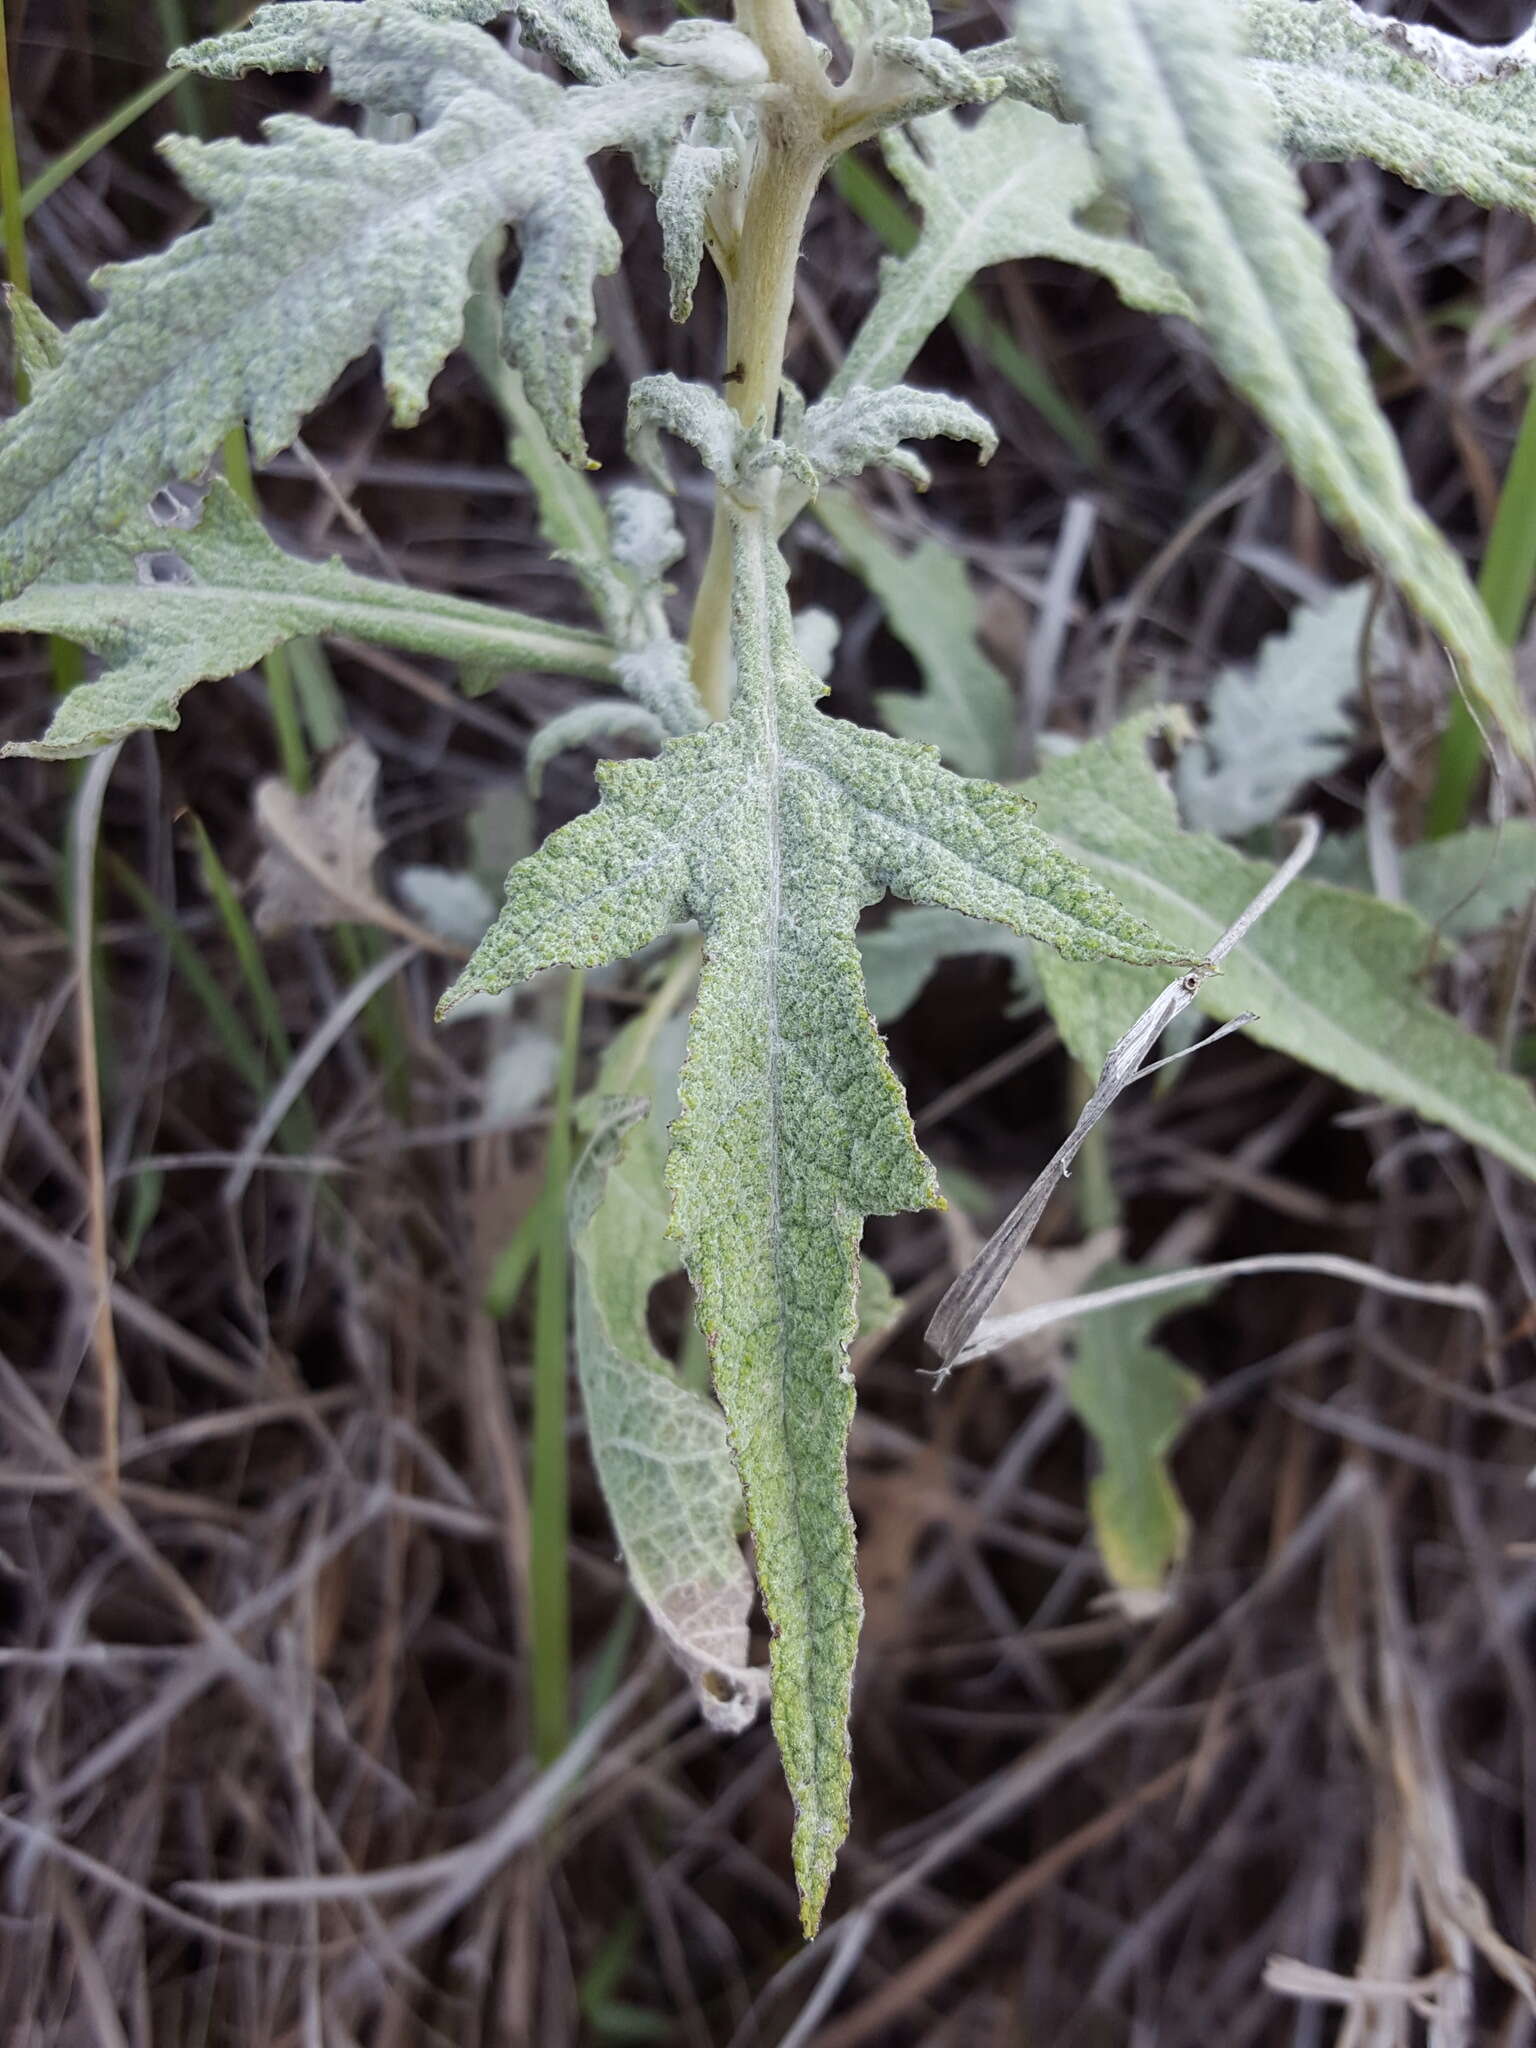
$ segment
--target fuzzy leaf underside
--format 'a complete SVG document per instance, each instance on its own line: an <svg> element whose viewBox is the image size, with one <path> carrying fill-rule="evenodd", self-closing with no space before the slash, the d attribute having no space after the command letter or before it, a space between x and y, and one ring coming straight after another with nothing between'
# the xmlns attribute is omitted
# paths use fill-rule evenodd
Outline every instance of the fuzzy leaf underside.
<svg viewBox="0 0 1536 2048"><path fill-rule="evenodd" d="M197 682L237 674L292 638L327 632L456 661L485 682L510 670L542 670L612 680L612 651L599 636L488 606L357 575L335 560L314 562L286 554L222 480L208 492L199 524L187 531L138 520L114 539L99 539L72 551L21 595L0 607L0 630L50 633L79 643L108 662L105 675L66 694L41 740L8 743L3 754L53 759L81 756L139 729L173 730L180 724L180 701ZM171 580L150 580L156 563Z"/></svg>
<svg viewBox="0 0 1536 2048"><path fill-rule="evenodd" d="M1511 663L1456 554L1415 502L1395 439L1376 402L1347 311L1331 289L1327 246L1306 221L1300 187L1275 147L1268 105L1241 67L1229 10L1216 0L1038 0L1021 19L1030 47L1056 65L1068 103L1080 113L1108 181L1132 206L1150 246L1188 292L1217 361L1274 431L1298 477L1332 520L1389 573L1449 648L1466 686L1529 760L1533 736L1513 684Z"/></svg>
<svg viewBox="0 0 1536 2048"><path fill-rule="evenodd" d="M606 0L515 0L515 10L524 34L535 47L549 52L575 77L593 85L619 77L625 62L614 21Z"/></svg>
<svg viewBox="0 0 1536 2048"><path fill-rule="evenodd" d="M885 726L903 737L936 745L950 765L963 774L993 778L1005 776L1012 766L1015 729L1012 695L1007 681L976 641L979 612L962 560L940 542L924 539L907 555L890 545L854 499L831 491L818 498L815 513L882 607L888 627L911 653L925 678L922 692L876 691L874 701Z"/></svg>
<svg viewBox="0 0 1536 2048"><path fill-rule="evenodd" d="M1536 1101L1528 1084L1499 1069L1492 1047L1460 1026L1423 993L1422 976L1434 944L1431 929L1410 909L1304 877L1292 884L1200 991L1199 1006L1222 1022L1248 1010L1258 1014L1247 1035L1354 1088L1441 1124L1536 1180ZM1156 714L1128 719L1112 734L1047 767L1027 788L1052 836L1136 910L1194 953L1208 948L1257 893L1271 870L1205 834L1180 831L1172 795L1147 758L1147 742L1160 723ZM1110 965L1088 977L1041 949L1036 958L1047 1002L1074 1054L1093 1070L1157 991L1154 980Z"/></svg>
<svg viewBox="0 0 1536 2048"><path fill-rule="evenodd" d="M1086 959L1112 954L1151 963L1175 956L1031 826L1020 803L993 786L959 780L927 749L824 717L814 706L823 689L796 656L782 564L755 513L738 522L732 620L739 690L730 720L668 744L656 760L600 767L601 802L510 873L504 910L442 1008L473 992L494 992L555 962L593 966L634 951L688 917L704 929L706 958L669 1166L675 1214L746 1496L764 1602L773 1626L773 1723L796 1807L795 1858L807 1928L815 1928L848 1813L847 1716L860 1615L844 1464L854 1393L846 1369L863 1217L932 1205L939 1196L863 998L854 932L859 910L887 892L993 919Z"/></svg>
<svg viewBox="0 0 1536 2048"><path fill-rule="evenodd" d="M1175 777L1183 816L1192 827L1235 838L1280 817L1297 788L1339 768L1353 745L1354 723L1345 706L1362 688L1361 643L1373 594L1367 581L1331 593L1319 603L1299 606L1283 631L1266 638L1252 667L1225 668L1212 685L1199 739L1180 752Z"/></svg>
<svg viewBox="0 0 1536 2048"><path fill-rule="evenodd" d="M728 143L684 142L673 152L656 204L663 237L663 256L671 287L670 306L672 320L682 322L689 319L707 242L710 205L718 193L738 174L741 152Z"/></svg>
<svg viewBox="0 0 1536 2048"><path fill-rule="evenodd" d="M1481 51L1446 37L1450 59L1418 54L1399 24L1343 0L1244 0L1238 25L1248 69L1273 106L1284 145L1300 157L1325 161L1367 157L1424 191L1464 194L1484 206L1506 206L1536 218L1536 72L1529 61L1509 61L1478 76Z"/></svg>
<svg viewBox="0 0 1536 2048"><path fill-rule="evenodd" d="M1096 1541L1110 1578L1123 1593L1157 1594L1186 1547L1189 1521L1168 1469L1168 1455L1186 1415L1201 1391L1199 1382L1150 1340L1156 1325L1178 1311L1205 1301L1215 1290L1215 1282L1196 1283L1157 1298L1083 1315L1076 1328L1073 1361L1065 1376L1065 1392L1075 1414L1097 1444L1102 1467L1090 1483L1089 1497ZM1142 1277L1145 1269L1113 1265L1096 1272L1090 1292Z"/></svg>
<svg viewBox="0 0 1536 2048"><path fill-rule="evenodd" d="M969 126L942 112L881 136L887 163L924 218L917 241L908 255L883 260L879 296L828 389L835 393L859 384L880 387L898 381L973 275L993 265L1021 258L1050 257L1104 274L1127 304L1156 313L1191 312L1186 294L1153 255L1124 236L1087 226L1081 216L1103 196L1105 182L1082 132L1013 99L995 101Z"/></svg>
<svg viewBox="0 0 1536 2048"><path fill-rule="evenodd" d="M647 1301L653 1285L677 1268L677 1252L667 1241L668 1205L664 1179L665 1131L649 1116L645 1099L599 1096L586 1109L592 1137L573 1174L569 1200L574 1286L574 1332L578 1371L593 1458L631 1582L675 1660L690 1678L701 1709L711 1724L733 1733L755 1718L767 1675L748 1666L752 1581L739 1541L745 1511L720 1409L708 1397L682 1385L647 1334Z"/></svg>
<svg viewBox="0 0 1536 2048"><path fill-rule="evenodd" d="M376 342L396 422L415 421L441 364L460 340L472 258L487 236L510 220L517 225L522 263L505 311L505 337L553 441L570 459L584 459L578 404L594 324L593 285L621 253L584 159L602 149L668 133L721 92L678 77L628 75L610 87L562 89L522 67L488 36L464 24L427 19L399 0L312 0L262 11L250 30L187 54L220 74L268 62L330 66L338 95L415 118L410 140L382 143L289 115L267 121L263 145L172 139L165 150L188 189L211 208L211 221L148 259L100 273L106 310L69 331L59 366L26 409L0 429L0 594L13 595L70 544L131 517L163 481L196 475L232 427L248 421L258 461L285 447L346 366Z"/></svg>

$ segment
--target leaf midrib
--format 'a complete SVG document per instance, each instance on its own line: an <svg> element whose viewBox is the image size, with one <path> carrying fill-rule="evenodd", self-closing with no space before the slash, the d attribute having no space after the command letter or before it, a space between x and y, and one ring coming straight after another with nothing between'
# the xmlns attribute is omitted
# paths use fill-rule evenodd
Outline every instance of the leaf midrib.
<svg viewBox="0 0 1536 2048"><path fill-rule="evenodd" d="M201 606L238 604L256 609L278 608L313 619L325 631L346 631L340 621L349 613L355 621L398 621L402 629L415 629L425 638L445 629L483 643L486 652L524 651L531 643L591 659L591 673L607 675L612 652L600 636L578 628L561 628L521 615L504 623L464 616L458 612L352 594L333 600L320 595L205 582L156 585L153 591L108 582L70 583L49 580L39 584L0 610L0 627L9 626L5 613L14 607L46 604L55 597L123 604L125 599L141 612L146 629L154 623L148 616L150 602L195 611ZM32 630L18 624L13 630Z"/></svg>

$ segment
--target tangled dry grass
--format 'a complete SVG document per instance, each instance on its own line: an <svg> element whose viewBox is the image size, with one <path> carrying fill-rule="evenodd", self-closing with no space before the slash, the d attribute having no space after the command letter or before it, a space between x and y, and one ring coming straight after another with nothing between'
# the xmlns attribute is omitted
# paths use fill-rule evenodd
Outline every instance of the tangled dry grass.
<svg viewBox="0 0 1536 2048"><path fill-rule="evenodd" d="M1045 1357L975 1368L932 1396L918 1332L962 1248L938 1216L871 1227L907 1312L862 1354L851 1474L869 1613L855 1712L855 1834L820 1942L795 1940L785 1796L765 1727L725 1747L700 1726L637 1622L578 1440L570 1563L580 1731L556 1766L536 1767L527 1730L527 1314L486 1309L486 1278L537 1189L544 1116L489 1117L482 1085L497 1026L432 1027L440 961L315 931L262 943L255 971L215 885L253 869L252 785L274 762L260 678L201 689L174 737L129 743L107 774L11 763L0 803L0 1714L0 2034L18 2047L452 2043L911 2044L1495 2044L1536 2041L1528 1951L1536 1931L1536 1533L1528 1484L1536 1432L1536 1208L1529 1189L1463 1146L1236 1039L1116 1108L1108 1157L1128 1250L1172 1260L1325 1249L1489 1291L1503 1342L1492 1359L1468 1319L1316 1281L1255 1280L1169 1325L1168 1343L1206 1385L1176 1460L1196 1535L1170 1604L1149 1622L1109 1602L1084 1519L1085 1453ZM1091 468L1053 437L986 355L946 331L921 366L992 413L1005 449L985 474L946 473L931 516L894 491L883 509L967 553L1000 659L1036 677L1053 728L1101 728L1137 690L1197 696L1219 657L1249 652L1307 578L1341 559L1187 335L1125 313L1103 287L1042 264L991 276L985 300L1091 421L1103 455ZM1313 188L1426 503L1475 552L1513 439L1536 289L1529 229L1359 173L1327 172ZM529 500L468 365L456 364L423 431L394 436L366 365L343 383L296 456L262 482L266 510L287 544L577 619L573 587L536 544ZM473 701L428 664L333 649L347 725L380 755L386 862L463 859L472 812L516 838L526 737L569 697L566 684L520 677ZM892 1035L926 1145L1000 1214L1071 1120L1072 1074L1052 1036L1008 1019L1000 969L951 965ZM177 6L34 0L10 16L25 170L39 169L149 76ZM56 318L86 313L94 267L158 244L190 217L150 143L189 109L167 100L91 159L32 218L34 289ZM613 351L589 406L598 453L617 456L623 382L651 368L713 372L666 323L642 194L620 196L637 254L603 308ZM1413 810L1435 708L1412 680L1369 708L1373 740L1316 801L1335 822ZM814 382L872 285L875 243L828 194L809 239L797 362ZM850 716L908 671L857 585L807 536L800 587L846 619L837 689ZM1458 967L1446 996L1505 1045L1532 1026L1529 916ZM6 732L35 729L51 686L46 648L6 645ZM189 112L239 129L324 87L255 83ZM120 1479L108 1470L95 1275L110 1261ZM325 1047L282 1132L250 1142L292 1047ZM589 802L590 762L568 755L549 775L541 829ZM583 1038L593 1054L631 1010L632 980L593 988ZM1470 1L1432 16L1480 36L1512 33L1521 10ZM1064 503L1076 505L1077 574L1058 577ZM349 1017L345 991L380 961L376 1000ZM1078 1234L1067 1205L1043 1235L1048 1254ZM679 1343L681 1301L663 1297L657 1329Z"/></svg>

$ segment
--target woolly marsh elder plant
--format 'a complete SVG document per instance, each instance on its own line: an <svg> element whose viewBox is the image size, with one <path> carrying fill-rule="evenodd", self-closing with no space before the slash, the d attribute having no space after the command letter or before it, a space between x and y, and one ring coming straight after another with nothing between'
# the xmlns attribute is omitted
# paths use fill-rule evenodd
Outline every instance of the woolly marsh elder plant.
<svg viewBox="0 0 1536 2048"><path fill-rule="evenodd" d="M286 0L175 60L211 75L324 69L370 133L276 116L259 146L173 140L167 154L211 218L160 255L101 274L105 310L61 337L21 299L12 308L34 396L0 436L0 624L73 636L105 658L105 674L63 699L44 738L9 751L68 757L143 727L173 727L192 684L238 671L293 636L329 630L460 660L470 681L538 667L590 678L610 691L539 736L534 769L558 747L621 730L655 754L600 769L601 801L511 872L503 911L442 1003L500 990L551 965L598 966L698 925L704 960L668 1138L665 1013L692 977L687 941L657 1003L608 1056L571 1195L577 1348L594 1454L634 1581L713 1719L749 1720L761 1685L745 1654L749 1585L737 1540L743 1505L772 1634L772 1719L796 1808L794 1855L807 1931L814 1932L848 1816L848 1707L860 1616L845 1471L862 1220L939 1201L865 999L854 933L860 910L888 892L1041 940L1067 963L1196 962L1227 917L1200 911L1201 878L1128 909L1102 877L1146 878L1179 832L1134 731L1107 762L1127 800L1116 820L1070 763L1054 797L1073 851L1035 827L1021 798L943 765L937 749L827 716L779 540L800 509L873 464L926 480L906 442L944 434L992 451L993 431L967 404L898 381L969 277L992 262L1041 253L1094 267L1134 306L1195 321L1231 380L1266 417L1303 484L1437 632L1494 742L1528 760L1531 745L1504 651L1454 553L1416 506L1286 158L1370 155L1427 188L1532 209L1536 111L1524 48L1479 54L1326 0L1023 0L1015 38L964 54L934 35L926 0L830 0L837 52L813 39L792 0L739 0L733 24L693 19L625 49L602 0L518 0L521 51L491 32L499 0ZM578 571L602 630L588 633L287 557L217 481L196 523L167 533L146 510L160 485L201 475L230 430L247 426L260 460L285 446L349 361L376 345L396 422L414 422L468 312L553 541ZM623 151L656 197L675 318L686 319L706 260L723 278L728 319L719 388L648 376L630 394L629 448L654 486L589 484L580 400L595 329L594 283L622 257L589 161ZM783 379L798 252L812 198L838 154L875 136L925 218L827 389L809 403ZM1395 942L1380 975L1419 1033L1380 1072L1379 1029L1353 991L1359 1055L1330 1041L1319 1062L1521 1159L1536 1153L1487 1058L1445 1052ZM663 579L679 560L662 437L684 441L714 478L714 528L684 644L670 633ZM648 1286L670 1267L668 1214L706 1331L720 1408L674 1379L644 1328ZM971 705L963 765L1007 773L1007 718ZM1085 1040L1068 967L1045 990L1075 1047ZM487 323L500 239L510 228L518 256L511 289Z"/></svg>

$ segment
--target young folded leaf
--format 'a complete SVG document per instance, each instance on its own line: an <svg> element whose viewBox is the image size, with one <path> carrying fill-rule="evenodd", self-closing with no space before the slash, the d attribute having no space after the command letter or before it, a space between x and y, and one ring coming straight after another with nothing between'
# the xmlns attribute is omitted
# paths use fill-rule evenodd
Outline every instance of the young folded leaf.
<svg viewBox="0 0 1536 2048"><path fill-rule="evenodd" d="M707 955L669 1166L676 1216L745 1490L765 1606L773 1625L773 1722L796 1807L795 1857L806 1929L814 1930L848 1819L847 1719L860 1612L843 1463L854 1394L846 1369L863 1217L935 1205L940 1197L863 999L854 933L859 911L887 891L994 920L1086 960L1109 956L1149 963L1183 959L1026 822L1026 808L999 788L954 777L931 750L827 718L814 707L823 690L796 654L783 565L759 511L736 510L733 612L737 694L731 719L665 746L656 761L600 767L601 802L510 873L503 913L440 1008L559 963L594 966L636 950L687 917L704 928Z"/></svg>
<svg viewBox="0 0 1536 2048"><path fill-rule="evenodd" d="M988 421L969 404L949 395L899 384L878 389L850 384L809 408L787 434L791 445L802 453L820 484L854 476L871 467L884 465L908 477L921 490L932 480L923 461L900 445L907 440L945 437L969 441L979 448L982 462L990 460L997 447L997 434Z"/></svg>
<svg viewBox="0 0 1536 2048"><path fill-rule="evenodd" d="M750 1725L766 1692L767 1673L748 1664L748 1624L753 1586L739 1540L745 1514L721 1411L710 1399L682 1384L648 1337L647 1304L651 1288L679 1263L667 1240L668 1206L663 1173L666 1133L649 1120L647 1100L599 1094L587 1106L584 1120L593 1135L572 1176L569 1199L574 1278L574 1326L578 1371L593 1457L631 1581L673 1657L689 1676L705 1719L729 1733Z"/></svg>
<svg viewBox="0 0 1536 2048"><path fill-rule="evenodd" d="M107 674L66 694L42 739L5 745L3 754L53 759L84 755L140 729L173 730L180 724L180 700L198 682L237 674L293 638L326 632L461 662L471 678L491 679L512 670L539 670L613 680L614 652L599 636L487 605L354 574L338 561L312 562L283 552L224 481L210 489L195 527L164 529L141 517L116 536L76 547L19 597L0 607L0 629L54 634L78 642L108 661Z"/></svg>
<svg viewBox="0 0 1536 2048"><path fill-rule="evenodd" d="M663 236L663 257L671 285L670 312L674 321L683 322L690 316L708 237L711 208L731 192L741 165L741 138L719 133L715 138L686 141L674 149L656 203Z"/></svg>
<svg viewBox="0 0 1536 2048"><path fill-rule="evenodd" d="M1384 567L1449 647L1465 686L1501 727L1523 759L1533 759L1532 730L1514 687L1511 663L1456 554L1415 502L1394 436L1378 409L1346 309L1330 287L1328 249L1306 221L1300 187L1275 148L1268 106L1242 68L1229 9L1217 0L1035 0L1020 19L1027 46L1056 66L1067 102L1081 115L1107 177L1133 208L1152 248L1188 292L1220 365L1275 432L1299 477L1334 521Z"/></svg>

